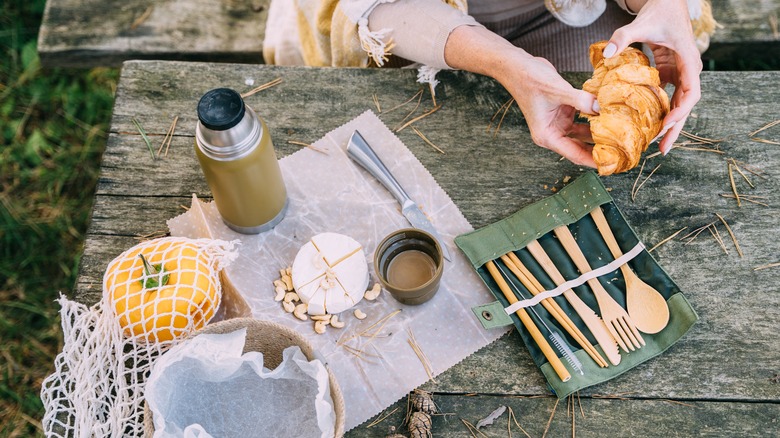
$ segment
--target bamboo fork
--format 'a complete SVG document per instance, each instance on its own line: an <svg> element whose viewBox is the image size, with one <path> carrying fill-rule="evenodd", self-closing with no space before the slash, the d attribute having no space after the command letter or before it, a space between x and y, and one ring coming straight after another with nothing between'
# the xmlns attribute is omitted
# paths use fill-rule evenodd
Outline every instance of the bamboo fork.
<svg viewBox="0 0 780 438"><path fill-rule="evenodd" d="M571 375L533 321L525 310L521 308L516 313L521 321L561 380L565 382L571 379ZM490 274L510 304L519 301L516 297L494 263L491 261L487 261L486 266Z"/></svg>
<svg viewBox="0 0 780 438"><path fill-rule="evenodd" d="M622 340L632 352L646 343L637 330L633 321L626 311L608 294L597 278L591 278L588 283L597 300L602 317L612 335ZM554 229L555 234L581 273L584 274L592 270L588 262L568 228L563 225Z"/></svg>
<svg viewBox="0 0 780 438"><path fill-rule="evenodd" d="M622 343L622 341L613 336L608 330L606 325L586 303L582 301L572 289L568 289L562 293L566 299L586 325L611 363L617 366L621 361L621 357L618 350L618 343ZM527 245L526 247L532 255L545 271L555 284L559 286L566 281L552 261L538 242L534 240Z"/></svg>
<svg viewBox="0 0 780 438"><path fill-rule="evenodd" d="M570 334L577 342L601 368L609 366L606 361L589 341L558 304L553 298L548 298L541 301L541 303L545 308L556 320L566 332ZM541 285L514 253L510 252L500 258L512 272L533 295L537 295L545 290Z"/></svg>
<svg viewBox="0 0 780 438"><path fill-rule="evenodd" d="M655 289L646 283L625 263L619 267L625 280L626 300L626 309L640 331L650 334L659 333L668 323L670 314L666 299ZM618 260L623 254L601 208L597 206L590 214L614 258Z"/></svg>

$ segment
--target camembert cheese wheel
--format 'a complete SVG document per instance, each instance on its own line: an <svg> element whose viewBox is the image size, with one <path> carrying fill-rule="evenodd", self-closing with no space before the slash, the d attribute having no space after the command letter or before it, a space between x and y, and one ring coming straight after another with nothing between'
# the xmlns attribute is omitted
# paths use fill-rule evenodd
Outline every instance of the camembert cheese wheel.
<svg viewBox="0 0 780 438"><path fill-rule="evenodd" d="M362 246L349 236L336 233L321 233L311 238L298 252L292 266L292 279L294 288L302 301L308 305L308 313L312 315L337 314L352 307L362 299L369 283L368 267Z"/></svg>

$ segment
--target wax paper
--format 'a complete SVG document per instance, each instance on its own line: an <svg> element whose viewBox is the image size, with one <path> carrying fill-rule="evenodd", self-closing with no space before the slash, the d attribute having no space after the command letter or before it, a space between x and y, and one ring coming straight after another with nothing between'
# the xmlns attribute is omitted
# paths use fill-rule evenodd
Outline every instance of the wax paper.
<svg viewBox="0 0 780 438"><path fill-rule="evenodd" d="M263 354L255 351L242 354L246 336L246 328L231 333L221 334L202 334L172 348L155 363L149 378L146 390L146 399L154 418L155 430L154 437L255 437L282 436L333 437L335 415L330 394L329 377L324 365L319 360L309 361L296 345L284 349L282 363L271 371L263 366Z"/></svg>
<svg viewBox="0 0 780 438"><path fill-rule="evenodd" d="M195 200L189 212L168 221L172 235L195 237L207 231L214 238L241 241L238 257L224 273L246 301L254 318L273 321L300 331L321 354L334 374L343 393L346 407L346 431L361 424L414 389L505 334L509 328L485 331L469 309L494 299L453 242L454 237L473 229L449 197L411 152L370 110L318 139L312 146L327 153L307 148L279 160L289 198L289 209L285 217L273 230L257 235L240 235L223 225L214 204ZM274 301L273 281L279 278L279 269L291 266L299 248L317 233L334 232L349 235L363 245L373 284L376 278L373 268L373 254L378 243L392 231L410 226L401 213L399 204L383 186L348 157L345 152L348 140L355 130L359 131L404 188L430 219L445 241L453 260L446 262L439 291L433 299L420 306L403 306L384 291L376 301L361 300L356 306L368 315L363 321L356 319L351 309L339 315L346 325L342 330L330 327L323 336L314 333L311 321L300 321L282 310L280 303ZM417 354L410 344L419 346Z"/></svg>

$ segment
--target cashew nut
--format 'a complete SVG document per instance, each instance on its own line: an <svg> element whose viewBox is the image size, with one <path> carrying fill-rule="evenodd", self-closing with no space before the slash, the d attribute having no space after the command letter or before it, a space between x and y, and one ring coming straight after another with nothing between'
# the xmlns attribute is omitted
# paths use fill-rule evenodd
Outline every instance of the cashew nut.
<svg viewBox="0 0 780 438"><path fill-rule="evenodd" d="M300 301L300 299L298 295L294 292L289 292L284 295L284 301L287 302L293 302Z"/></svg>
<svg viewBox="0 0 780 438"><path fill-rule="evenodd" d="M308 317L306 313L308 309L308 304L304 303L303 303L296 305L293 312L294 316L298 318L299 319L304 321L308 319Z"/></svg>
<svg viewBox="0 0 780 438"><path fill-rule="evenodd" d="M338 319L338 315L333 315L330 320L330 325L335 328L342 328L346 325L343 321L339 321Z"/></svg>
<svg viewBox="0 0 780 438"><path fill-rule="evenodd" d="M315 315L311 316L311 319L315 321L324 321L326 324L330 322L332 315L328 314L324 314L326 315Z"/></svg>
<svg viewBox="0 0 780 438"><path fill-rule="evenodd" d="M276 294L274 298L275 301L282 301L282 300L285 296L286 292L284 286L280 287L277 287L275 290Z"/></svg>
<svg viewBox="0 0 780 438"><path fill-rule="evenodd" d="M367 315L359 309L355 309L354 314L354 315L357 319L361 320L365 319Z"/></svg>
<svg viewBox="0 0 780 438"><path fill-rule="evenodd" d="M294 289L291 276L287 275L286 275L282 277L282 280L284 284L287 291L291 291Z"/></svg>
<svg viewBox="0 0 780 438"><path fill-rule="evenodd" d="M295 309L295 305L293 303L289 302L283 302L282 304L285 311L286 312L288 313L292 313Z"/></svg>
<svg viewBox="0 0 780 438"><path fill-rule="evenodd" d="M287 276L291 276L292 274L291 267L287 267L285 270L285 272Z"/></svg>
<svg viewBox="0 0 780 438"><path fill-rule="evenodd" d="M380 294L382 289L380 284L379 283L375 283L371 290L365 291L364 298L370 301L372 301L376 299L379 295Z"/></svg>
<svg viewBox="0 0 780 438"><path fill-rule="evenodd" d="M278 280L274 280L273 283L275 287L275 288L284 287L285 287L285 285L282 281L281 279L276 279Z"/></svg>
<svg viewBox="0 0 780 438"><path fill-rule="evenodd" d="M327 323L324 321L316 321L314 325L314 331L318 334L324 334L326 330Z"/></svg>

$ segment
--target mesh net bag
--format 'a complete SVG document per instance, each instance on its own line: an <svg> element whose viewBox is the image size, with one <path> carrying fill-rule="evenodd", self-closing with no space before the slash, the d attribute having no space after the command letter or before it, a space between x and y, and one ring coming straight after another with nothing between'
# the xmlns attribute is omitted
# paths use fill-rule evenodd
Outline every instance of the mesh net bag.
<svg viewBox="0 0 780 438"><path fill-rule="evenodd" d="M143 434L142 412L144 383L157 357L189 334L203 327L215 316L222 300L222 293L219 272L235 258L234 243L217 240L168 237L144 242L129 249L110 262L104 275L102 300L91 307L60 297L64 343L62 352L55 358L55 371L43 382L41 396L45 410L42 422L46 435L56 437L107 436L139 436Z"/></svg>

